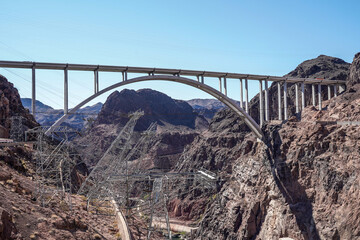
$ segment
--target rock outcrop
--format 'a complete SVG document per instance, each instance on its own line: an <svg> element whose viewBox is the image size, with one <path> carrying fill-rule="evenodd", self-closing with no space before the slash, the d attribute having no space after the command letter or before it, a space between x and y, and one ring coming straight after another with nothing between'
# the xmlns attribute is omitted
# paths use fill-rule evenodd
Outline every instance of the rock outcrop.
<svg viewBox="0 0 360 240"><path fill-rule="evenodd" d="M19 94L17 90L4 76L0 75L0 138L5 138L9 137L9 130L11 126L11 122L10 118L13 116L20 116L24 118L24 122L25 128L32 128L38 125L33 117L26 108L25 109L21 103Z"/></svg>
<svg viewBox="0 0 360 240"><path fill-rule="evenodd" d="M13 222L13 218L11 214L7 211L4 209L0 207L0 239L11 239L17 231L14 223Z"/></svg>
<svg viewBox="0 0 360 240"><path fill-rule="evenodd" d="M350 87L356 84L360 83L360 52L356 54L353 60L353 62L350 68L350 72L347 83L347 86Z"/></svg>
<svg viewBox="0 0 360 240"><path fill-rule="evenodd" d="M199 117L197 113L193 111L192 107L184 101L173 99L162 93L149 89L142 89L137 91L125 89L120 92L116 91L112 93L104 104L95 123L96 124L118 124L125 125L128 120L128 114L136 111L141 108L144 112L144 116L139 120L135 128L138 131L146 130L149 125L154 122L161 126L167 123L176 126L184 126L192 129L196 129L196 119Z"/></svg>

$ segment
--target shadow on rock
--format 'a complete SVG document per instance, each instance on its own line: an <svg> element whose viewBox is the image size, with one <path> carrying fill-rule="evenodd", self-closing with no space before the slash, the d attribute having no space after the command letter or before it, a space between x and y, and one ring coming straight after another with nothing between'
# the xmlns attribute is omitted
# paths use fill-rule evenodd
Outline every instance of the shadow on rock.
<svg viewBox="0 0 360 240"><path fill-rule="evenodd" d="M299 168L298 162L294 162L291 164L286 163L286 157L280 156L280 147L282 143L278 130L282 127L280 126L271 126L266 142L269 148L267 152L271 167L272 175L278 188L288 204L291 211L294 215L298 226L305 240L306 239L320 239L313 216L313 208L311 200L307 196L305 190L306 188L299 183L296 175L292 173Z"/></svg>

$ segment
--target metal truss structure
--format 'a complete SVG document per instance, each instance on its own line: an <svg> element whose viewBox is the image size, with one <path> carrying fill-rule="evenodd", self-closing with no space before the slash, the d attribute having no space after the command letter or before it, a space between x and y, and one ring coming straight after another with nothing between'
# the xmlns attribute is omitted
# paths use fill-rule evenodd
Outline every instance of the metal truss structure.
<svg viewBox="0 0 360 240"><path fill-rule="evenodd" d="M36 181L36 186L35 197L41 202L42 206L47 206L56 196L61 198L67 205L70 209L72 208L71 195L73 191L73 188L71 179L72 173L76 165L76 158L79 156L73 152L71 145L68 140L77 134L76 130L66 127L61 126L54 129L50 136L46 136L44 132L51 127L40 126L25 132L25 137L26 141L35 141L35 145L36 173L35 177Z"/></svg>
<svg viewBox="0 0 360 240"><path fill-rule="evenodd" d="M10 138L11 139L15 142L20 142L24 141L24 135L25 129L24 122L25 118L21 116L13 116L9 119L11 119Z"/></svg>

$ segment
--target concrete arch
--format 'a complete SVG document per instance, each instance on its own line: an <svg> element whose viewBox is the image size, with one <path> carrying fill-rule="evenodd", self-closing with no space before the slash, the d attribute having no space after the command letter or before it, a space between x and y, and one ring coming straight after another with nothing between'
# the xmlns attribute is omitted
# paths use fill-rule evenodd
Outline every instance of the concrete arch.
<svg viewBox="0 0 360 240"><path fill-rule="evenodd" d="M261 139L263 138L263 134L260 127L250 115L246 113L246 111L238 106L234 101L225 95L213 88L200 82L187 78L177 76L163 75L152 75L148 76L138 77L117 83L110 86L100 91L89 97L77 105L68 112L68 114L65 114L54 123L51 128L49 128L46 134L50 134L50 133L54 127L58 126L67 119L70 115L75 113L79 109L86 104L97 97L109 91L122 86L138 82L156 80L160 80L176 82L191 86L199 89L211 95L223 103L236 113L247 125L257 137Z"/></svg>

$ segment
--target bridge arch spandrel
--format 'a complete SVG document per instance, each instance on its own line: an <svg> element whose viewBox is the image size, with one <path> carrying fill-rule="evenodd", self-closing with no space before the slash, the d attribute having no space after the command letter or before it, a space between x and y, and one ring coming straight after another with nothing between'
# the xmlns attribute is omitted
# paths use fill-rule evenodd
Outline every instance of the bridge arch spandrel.
<svg viewBox="0 0 360 240"><path fill-rule="evenodd" d="M256 136L261 139L263 138L263 134L260 127L250 115L246 113L244 109L241 108L231 99L217 90L207 85L197 81L188 78L176 76L162 75L151 75L149 76L145 76L133 78L125 81L119 82L103 89L89 97L77 105L68 112L68 114L65 114L55 122L52 126L45 134L49 134L52 130L52 128L58 126L62 123L72 114L73 114L82 107L97 97L107 92L122 86L138 82L147 81L159 80L176 82L191 86L201 90L211 95L223 103L237 114L247 125Z"/></svg>

